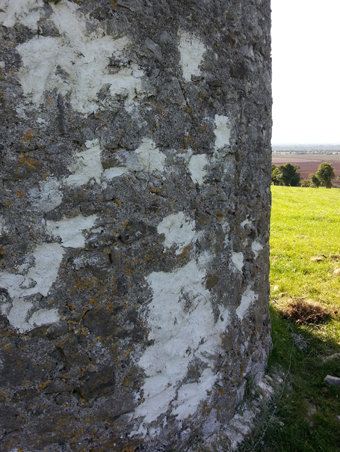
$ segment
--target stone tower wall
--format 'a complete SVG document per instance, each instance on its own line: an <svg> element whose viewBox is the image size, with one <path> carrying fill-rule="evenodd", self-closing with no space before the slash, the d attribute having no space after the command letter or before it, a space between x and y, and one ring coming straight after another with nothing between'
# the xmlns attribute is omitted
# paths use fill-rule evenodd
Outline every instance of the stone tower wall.
<svg viewBox="0 0 340 452"><path fill-rule="evenodd" d="M12 452L123 451L189 450L191 442L222 433L233 416L249 378L261 379L270 347L268 303L268 247L270 204L271 114L270 0L0 0L0 99L1 103L0 180L0 449Z"/></svg>

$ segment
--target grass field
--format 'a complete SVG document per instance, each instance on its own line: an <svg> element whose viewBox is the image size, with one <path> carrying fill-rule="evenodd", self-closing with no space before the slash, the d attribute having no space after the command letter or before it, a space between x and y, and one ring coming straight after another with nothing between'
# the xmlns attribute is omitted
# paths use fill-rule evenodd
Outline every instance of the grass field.
<svg viewBox="0 0 340 452"><path fill-rule="evenodd" d="M322 452L340 452L340 387L329 386L323 382L327 374L340 377L340 302L340 276L333 272L340 267L340 190L297 188L272 186L271 249L271 306L273 349L269 362L269 374L278 372L286 377L282 387L269 410L264 413L254 434L241 447L241 451L300 452L324 451ZM328 308L331 314L331 320L321 324L301 325L283 318L280 312L284 311L289 303L297 299L316 301Z"/></svg>

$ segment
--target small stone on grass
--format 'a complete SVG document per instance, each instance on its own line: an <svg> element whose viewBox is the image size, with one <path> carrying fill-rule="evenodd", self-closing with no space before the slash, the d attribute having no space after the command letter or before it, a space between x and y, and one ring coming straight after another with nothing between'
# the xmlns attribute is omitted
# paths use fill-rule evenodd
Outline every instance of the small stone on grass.
<svg viewBox="0 0 340 452"><path fill-rule="evenodd" d="M336 386L340 386L340 378L328 375L327 375L324 380L324 382L330 384L328 385Z"/></svg>
<svg viewBox="0 0 340 452"><path fill-rule="evenodd" d="M325 258L325 256L321 255L316 255L318 256L314 256L310 258L310 261L313 262L320 262L324 260Z"/></svg>

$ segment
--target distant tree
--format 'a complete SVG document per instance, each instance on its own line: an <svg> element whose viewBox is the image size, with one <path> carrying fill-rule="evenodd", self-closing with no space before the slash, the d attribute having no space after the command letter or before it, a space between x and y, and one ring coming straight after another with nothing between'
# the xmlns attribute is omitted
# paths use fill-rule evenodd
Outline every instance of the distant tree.
<svg viewBox="0 0 340 452"><path fill-rule="evenodd" d="M281 171L279 170L279 166L272 164L272 183L275 185L281 185Z"/></svg>
<svg viewBox="0 0 340 452"><path fill-rule="evenodd" d="M292 186L298 186L300 185L301 175L299 171L299 166L290 164L291 163L287 163L284 167L283 176L285 184L285 185Z"/></svg>
<svg viewBox="0 0 340 452"><path fill-rule="evenodd" d="M276 166L272 172L272 181L275 185L290 186L299 186L300 184L301 177L298 166L287 163L288 164Z"/></svg>
<svg viewBox="0 0 340 452"><path fill-rule="evenodd" d="M301 183L301 187L311 187L311 181L308 179L304 179Z"/></svg>
<svg viewBox="0 0 340 452"><path fill-rule="evenodd" d="M316 171L316 176L319 180L320 181L320 185L324 186L327 188L331 188L332 186L332 181L335 177L334 167L330 164L326 162L324 162L320 164L320 165L317 172Z"/></svg>
<svg viewBox="0 0 340 452"><path fill-rule="evenodd" d="M310 186L313 188L319 188L321 183L320 182L320 181L316 175L314 174L310 174L309 178L310 180Z"/></svg>

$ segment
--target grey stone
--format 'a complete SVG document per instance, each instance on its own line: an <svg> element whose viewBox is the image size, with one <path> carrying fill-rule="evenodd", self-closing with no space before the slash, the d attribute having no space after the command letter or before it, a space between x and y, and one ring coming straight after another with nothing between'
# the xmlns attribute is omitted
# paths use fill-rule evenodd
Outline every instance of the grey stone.
<svg viewBox="0 0 340 452"><path fill-rule="evenodd" d="M56 339L66 334L69 330L68 324L64 321L60 321L53 324L46 329L46 337L51 340Z"/></svg>
<svg viewBox="0 0 340 452"><path fill-rule="evenodd" d="M327 375L324 380L324 382L329 384L333 386L340 386L340 379L339 377L335 377L333 376Z"/></svg>
<svg viewBox="0 0 340 452"><path fill-rule="evenodd" d="M156 228L148 225L141 221L136 222L128 222L121 235L121 239L124 244L128 244L132 243L137 240L140 240L151 234L156 234Z"/></svg>
<svg viewBox="0 0 340 452"><path fill-rule="evenodd" d="M331 360L336 359L340 359L340 353L337 353L333 354L329 356L324 357L324 358L321 360L325 363Z"/></svg>
<svg viewBox="0 0 340 452"><path fill-rule="evenodd" d="M88 372L79 379L80 385L74 392L76 395L81 397L85 400L87 400L104 396L108 396L114 392L115 386L115 376L114 369L110 367L107 367L103 369L95 372Z"/></svg>

